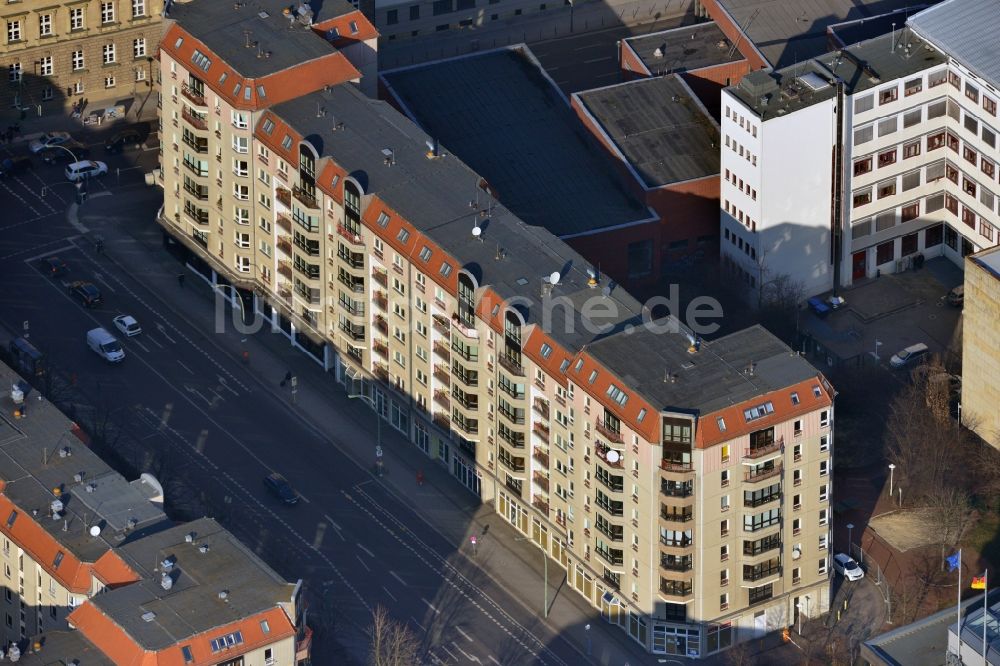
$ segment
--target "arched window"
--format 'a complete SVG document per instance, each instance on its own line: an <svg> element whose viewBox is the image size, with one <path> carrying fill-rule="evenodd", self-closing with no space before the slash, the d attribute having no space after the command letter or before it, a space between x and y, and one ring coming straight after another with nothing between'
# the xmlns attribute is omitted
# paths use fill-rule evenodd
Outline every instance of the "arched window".
<svg viewBox="0 0 1000 666"><path fill-rule="evenodd" d="M361 211L360 207L361 197L360 192L356 184L347 179L344 184L344 211L345 219L344 224L348 231L355 235L360 235L361 227L360 221Z"/></svg>
<svg viewBox="0 0 1000 666"><path fill-rule="evenodd" d="M474 281L471 276L464 272L460 272L458 276L458 315L460 323L467 328L475 328L475 308L474 295L476 287Z"/></svg>

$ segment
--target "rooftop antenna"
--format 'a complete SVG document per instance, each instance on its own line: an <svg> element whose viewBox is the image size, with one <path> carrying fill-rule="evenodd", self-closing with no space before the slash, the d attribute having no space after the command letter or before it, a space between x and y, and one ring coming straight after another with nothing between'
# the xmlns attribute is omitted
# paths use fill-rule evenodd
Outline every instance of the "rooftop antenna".
<svg viewBox="0 0 1000 666"><path fill-rule="evenodd" d="M245 37L245 48L252 48L253 44L250 38L252 34L252 30L248 29L243 29L243 33Z"/></svg>
<svg viewBox="0 0 1000 666"><path fill-rule="evenodd" d="M325 107L323 107L319 104L317 102L317 117L323 117L327 114L326 113Z"/></svg>
<svg viewBox="0 0 1000 666"><path fill-rule="evenodd" d="M384 164L387 166L391 166L395 164L394 151L390 148L385 148L381 151L384 158Z"/></svg>
<svg viewBox="0 0 1000 666"><path fill-rule="evenodd" d="M895 43L895 29L896 23L894 22L890 25L892 26L891 35L891 53L894 53Z"/></svg>

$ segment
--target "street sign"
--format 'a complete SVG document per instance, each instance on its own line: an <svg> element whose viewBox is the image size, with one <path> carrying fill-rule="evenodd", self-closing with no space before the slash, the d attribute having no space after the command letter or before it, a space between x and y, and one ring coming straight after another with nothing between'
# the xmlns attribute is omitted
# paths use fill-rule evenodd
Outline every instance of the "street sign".
<svg viewBox="0 0 1000 666"><path fill-rule="evenodd" d="M293 376L290 381L291 386L293 389L297 387L297 376Z"/></svg>
<svg viewBox="0 0 1000 666"><path fill-rule="evenodd" d="M377 458L382 458L383 456L383 450L381 446L376 446L375 453Z"/></svg>
<svg viewBox="0 0 1000 666"><path fill-rule="evenodd" d="M29 329L29 321L27 320L26 319L23 323L23 329L24 331L28 331Z"/></svg>

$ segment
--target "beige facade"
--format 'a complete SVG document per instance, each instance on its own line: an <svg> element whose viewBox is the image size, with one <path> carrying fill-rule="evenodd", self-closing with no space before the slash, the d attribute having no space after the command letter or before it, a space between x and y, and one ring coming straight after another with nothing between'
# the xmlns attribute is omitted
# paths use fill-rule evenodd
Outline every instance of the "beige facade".
<svg viewBox="0 0 1000 666"><path fill-rule="evenodd" d="M1000 402L1000 388L996 380L1000 373L1000 337L997 333L996 323L1000 314L1000 249L993 248L965 258L963 322L962 327L962 386L961 407L963 424L970 428L991 445L1000 449L1000 415L995 408Z"/></svg>
<svg viewBox="0 0 1000 666"><path fill-rule="evenodd" d="M7 1L0 12L3 33L0 37L0 64L8 75L8 81L0 90L0 110L7 112L24 112L30 116L63 111L84 99L111 103L136 98L136 104L155 102L156 50L162 35L163 0L85 0L55 3L38 0Z"/></svg>

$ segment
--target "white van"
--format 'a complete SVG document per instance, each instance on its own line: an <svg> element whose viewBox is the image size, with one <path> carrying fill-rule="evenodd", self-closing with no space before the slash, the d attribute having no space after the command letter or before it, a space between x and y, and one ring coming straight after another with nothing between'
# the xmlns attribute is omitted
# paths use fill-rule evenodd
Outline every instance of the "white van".
<svg viewBox="0 0 1000 666"><path fill-rule="evenodd" d="M120 362L124 359L125 354L119 342L110 332L103 328L95 328L87 332L87 344L92 350L108 362L115 363Z"/></svg>
<svg viewBox="0 0 1000 666"><path fill-rule="evenodd" d="M106 174L108 170L107 165L101 161L81 161L70 164L66 167L65 176L71 182L78 182L90 178Z"/></svg>

